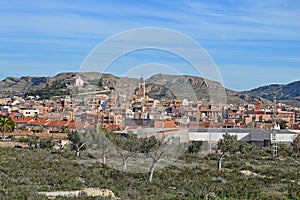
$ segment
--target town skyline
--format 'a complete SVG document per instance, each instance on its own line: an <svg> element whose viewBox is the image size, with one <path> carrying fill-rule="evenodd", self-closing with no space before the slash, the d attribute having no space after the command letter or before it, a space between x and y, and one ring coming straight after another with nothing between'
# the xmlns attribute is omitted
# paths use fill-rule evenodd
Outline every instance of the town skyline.
<svg viewBox="0 0 300 200"><path fill-rule="evenodd" d="M133 74L129 73L122 76L118 76L117 74L107 72L103 72L103 74L114 75L112 76L118 77L129 78L138 79L142 77L143 78L146 80L156 75L163 74L161 75L187 76L201 78L203 78L210 81L214 81L220 83L220 82L206 78L201 76L185 74L177 74L165 72L152 73L146 74L141 72L141 73L137 73ZM19 79L23 77L54 77L60 74L69 73L75 73L73 74L82 73L100 73L102 72L90 71L61 71L57 73L52 75L48 75L42 76L44 75L38 75L36 76L28 74L28 75L13 76L9 76L3 77L0 81L4 81L6 78L10 78L10 77ZM249 91L263 87L267 86L276 85L286 85L300 81L300 79L285 83L270 83L266 85L260 85L254 86L254 87L247 90L242 90L244 89L239 90L235 90L230 88L227 88L226 85L223 85L224 88L239 92Z"/></svg>
<svg viewBox="0 0 300 200"><path fill-rule="evenodd" d="M115 0L105 1L85 0L11 0L1 1L0 12L0 194L1 199L103 199L300 199L300 0L288 0Z"/></svg>
<svg viewBox="0 0 300 200"><path fill-rule="evenodd" d="M93 3L93 7L89 3L72 2L47 1L43 3L27 1L11 1L2 4L1 14L0 31L1 40L0 55L0 79L10 76L18 77L30 75L37 76L52 76L63 71L80 71L80 65L93 48L110 37L121 32L133 29L147 27L160 27L174 30L182 33L192 38L207 51L217 66L224 81L224 87L239 91L252 89L257 86L275 83L285 84L299 79L300 66L299 61L299 33L300 27L298 22L300 5L295 1L266 1L262 3L258 1L229 1L201 2L189 0L184 2L176 1L172 3L156 1L124 2L118 1ZM120 76L137 66L154 62L169 66L181 74L195 75L193 68L181 59L166 52L150 51L143 51L126 55L122 57L114 64L109 72ZM118 11L122 6L122 12Z"/></svg>

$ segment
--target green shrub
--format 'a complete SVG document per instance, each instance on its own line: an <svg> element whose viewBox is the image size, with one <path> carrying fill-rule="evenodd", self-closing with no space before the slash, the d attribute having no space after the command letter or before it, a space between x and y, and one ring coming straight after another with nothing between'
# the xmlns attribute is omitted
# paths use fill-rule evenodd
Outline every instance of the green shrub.
<svg viewBox="0 0 300 200"><path fill-rule="evenodd" d="M54 146L54 142L52 140L48 139L44 140L42 140L39 142L40 148L52 148Z"/></svg>

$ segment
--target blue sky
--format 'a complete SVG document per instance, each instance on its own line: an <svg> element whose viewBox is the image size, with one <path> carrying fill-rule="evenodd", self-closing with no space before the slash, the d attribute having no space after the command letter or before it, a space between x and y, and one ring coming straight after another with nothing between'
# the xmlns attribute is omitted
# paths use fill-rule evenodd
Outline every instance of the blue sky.
<svg viewBox="0 0 300 200"><path fill-rule="evenodd" d="M0 79L10 76L20 77L29 75L38 76L52 76L60 72L69 71L79 71L83 61L92 49L109 37L120 32L135 28L150 27L161 27L175 30L192 38L205 48L217 66L226 87L236 90L246 90L272 83L288 83L300 79L300 0L222 0L218 1L208 0L177 0L167 1L163 0L135 1L103 1L90 0L84 1L36 0L12 1L1 1L0 12ZM163 73L169 72L168 67L182 74L198 75L186 62L171 54L164 52L152 50L132 53L123 56L113 64L108 72L118 75L135 74L130 71L138 66L150 67L149 63L156 63L160 66L167 66ZM159 72L160 67L153 67L154 72ZM137 77L143 71L138 69Z"/></svg>

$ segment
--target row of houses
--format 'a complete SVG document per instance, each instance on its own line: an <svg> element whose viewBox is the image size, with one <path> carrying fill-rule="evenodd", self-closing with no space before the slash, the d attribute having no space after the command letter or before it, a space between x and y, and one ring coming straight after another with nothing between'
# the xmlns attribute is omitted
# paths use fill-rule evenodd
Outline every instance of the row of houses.
<svg viewBox="0 0 300 200"><path fill-rule="evenodd" d="M85 122L79 122L63 120L55 120L47 118L41 118L29 116L25 116L19 113L12 113L8 115L14 122L16 126L16 129L30 131L36 133L58 133L65 132L67 129L71 131L82 130L91 128L95 127Z"/></svg>

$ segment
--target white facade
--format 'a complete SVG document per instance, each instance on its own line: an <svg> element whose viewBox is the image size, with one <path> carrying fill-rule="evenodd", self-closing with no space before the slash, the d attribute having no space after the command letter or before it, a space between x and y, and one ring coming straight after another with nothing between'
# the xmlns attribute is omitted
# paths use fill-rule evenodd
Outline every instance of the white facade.
<svg viewBox="0 0 300 200"><path fill-rule="evenodd" d="M211 143L216 143L221 139L222 139L224 134L227 133L231 135L237 135L237 139L241 141L253 142L262 141L260 142L267 141L272 141L272 131L271 131L260 129L254 130L256 129L232 129L214 130L204 129L207 131L190 131L189 134L189 141L207 141ZM298 134L287 130L276 130L276 142L283 143L291 143L296 137L297 135Z"/></svg>
<svg viewBox="0 0 300 200"><path fill-rule="evenodd" d="M216 143L221 139L224 137L222 136L226 133L220 132L189 132L189 140L192 141L207 141L212 143ZM230 132L227 134L233 135L237 135L237 139L243 141L249 139L250 141L250 133L230 133Z"/></svg>
<svg viewBox="0 0 300 200"><path fill-rule="evenodd" d="M284 134L277 133L276 136L276 141L278 142L289 143L294 141L294 140L297 136L298 135L293 133L289 134L286 133Z"/></svg>
<svg viewBox="0 0 300 200"><path fill-rule="evenodd" d="M184 129L168 128L144 128L142 129L136 129L132 131L135 133L136 133L138 138L148 138L152 136L153 136L157 139L163 142L168 142L174 139L175 139L181 143L185 143L189 142L188 133L188 129Z"/></svg>
<svg viewBox="0 0 300 200"><path fill-rule="evenodd" d="M84 80L79 76L80 77L76 77L75 82L75 86L83 86L84 84Z"/></svg>
<svg viewBox="0 0 300 200"><path fill-rule="evenodd" d="M128 109L126 109L126 119L133 119L134 117L134 112L132 110Z"/></svg>
<svg viewBox="0 0 300 200"><path fill-rule="evenodd" d="M39 110L31 109L26 109L22 111L23 116L27 117L31 116L32 117L38 115L39 115Z"/></svg>

